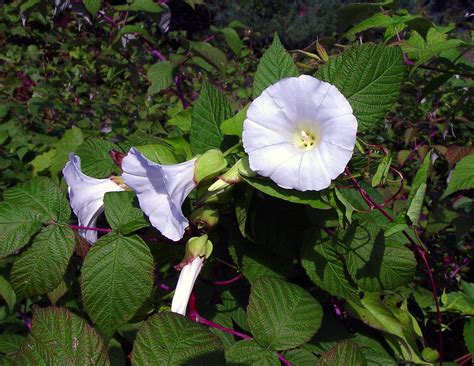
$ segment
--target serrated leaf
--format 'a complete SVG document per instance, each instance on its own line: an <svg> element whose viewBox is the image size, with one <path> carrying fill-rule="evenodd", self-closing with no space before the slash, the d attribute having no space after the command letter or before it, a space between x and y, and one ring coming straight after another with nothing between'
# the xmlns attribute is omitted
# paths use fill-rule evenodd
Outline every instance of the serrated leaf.
<svg viewBox="0 0 474 366"><path fill-rule="evenodd" d="M340 342L330 350L322 355L318 360L316 364L318 366L331 366L335 365L346 366L363 366L368 365L358 346L349 340L344 341Z"/></svg>
<svg viewBox="0 0 474 366"><path fill-rule="evenodd" d="M16 302L16 295L12 287L8 281L2 276L0 276L0 294L1 298L3 298L7 304L10 312L13 312Z"/></svg>
<svg viewBox="0 0 474 366"><path fill-rule="evenodd" d="M474 154L465 157L457 163L449 181L447 188L443 195L445 197L457 191L462 190L470 189L474 188Z"/></svg>
<svg viewBox="0 0 474 366"><path fill-rule="evenodd" d="M101 4L101 1L99 0L84 0L83 2L87 10L91 13L92 17L95 17L100 8Z"/></svg>
<svg viewBox="0 0 474 366"><path fill-rule="evenodd" d="M311 352L302 348L296 348L298 349L293 349L285 353L285 357L292 365L301 366L314 366L316 362L316 356Z"/></svg>
<svg viewBox="0 0 474 366"><path fill-rule="evenodd" d="M362 32L369 29L380 27L384 28L390 26L393 22L391 17L383 13L377 13L359 23L348 31L345 36L355 35L354 34Z"/></svg>
<svg viewBox="0 0 474 366"><path fill-rule="evenodd" d="M106 218L111 228L123 234L127 234L149 225L142 210L139 208L135 193L128 191L124 191L122 192L109 192L105 194L104 201Z"/></svg>
<svg viewBox="0 0 474 366"><path fill-rule="evenodd" d="M347 231L342 241L347 247L347 267L351 276L360 288L372 292L395 289L412 281L416 268L416 261L413 252L406 247L407 240L402 233L394 234L388 237L384 237L384 230L385 226L377 226L371 221L356 220L353 224ZM364 217L362 214L357 217Z"/></svg>
<svg viewBox="0 0 474 366"><path fill-rule="evenodd" d="M347 273L340 255L336 252L334 239L324 234L319 238L313 234L309 234L302 250L301 260L307 274L312 281L321 288L333 295L354 301L358 301L358 297L357 288L352 285L350 278Z"/></svg>
<svg viewBox="0 0 474 366"><path fill-rule="evenodd" d="M262 347L254 340L244 340L238 342L227 350L225 354L228 366L239 366L243 365L250 366L280 366L280 362L276 353Z"/></svg>
<svg viewBox="0 0 474 366"><path fill-rule="evenodd" d="M285 189L278 186L270 180L261 178L241 177L250 185L260 191L270 196L282 199L294 203L308 205L314 208L321 209L329 209L330 207L321 197L321 193L314 191L306 191L304 192L291 189Z"/></svg>
<svg viewBox="0 0 474 366"><path fill-rule="evenodd" d="M228 246L229 252L234 262L245 276L248 281L252 284L261 277L274 277L283 278L283 274L288 268L288 259L279 257L266 253L268 252L252 245L246 244L242 242L239 242Z"/></svg>
<svg viewBox="0 0 474 366"><path fill-rule="evenodd" d="M20 249L27 244L32 236L40 229L43 224L43 216L41 212L27 208L19 208L18 206L4 202L0 202L0 258L5 257Z"/></svg>
<svg viewBox="0 0 474 366"><path fill-rule="evenodd" d="M17 334L0 334L0 351L1 353L10 354L17 352L23 343L25 339L25 337Z"/></svg>
<svg viewBox="0 0 474 366"><path fill-rule="evenodd" d="M349 100L359 124L359 131L364 131L373 128L374 124L380 122L397 99L400 91L400 86L403 76L402 51L398 48L389 48L382 45L371 45L367 44L352 47L329 61L318 70L317 77L336 86L341 93Z"/></svg>
<svg viewBox="0 0 474 366"><path fill-rule="evenodd" d="M259 62L253 84L253 95L255 99L269 86L284 78L298 76L299 74L298 70L292 58L283 47L277 34L275 33L272 44L265 52Z"/></svg>
<svg viewBox="0 0 474 366"><path fill-rule="evenodd" d="M17 365L43 365L52 366L75 365L102 366L110 365L105 345L102 340L92 327L89 326L86 321L64 308L51 308L40 309L42 308L35 308L33 319L31 332L18 353L17 361Z"/></svg>
<svg viewBox="0 0 474 366"><path fill-rule="evenodd" d="M84 305L90 317L103 333L106 338L110 338L117 328L132 318L136 312L150 295L153 287L153 258L147 245L138 236L124 237L113 232L100 238L92 247L88 253L82 268L82 281L81 286Z"/></svg>
<svg viewBox="0 0 474 366"><path fill-rule="evenodd" d="M474 355L474 318L469 318L471 319L468 319L464 326L463 333L464 339L466 346L470 353Z"/></svg>
<svg viewBox="0 0 474 366"><path fill-rule="evenodd" d="M177 314L171 313L161 313L152 316L141 326L137 334L132 354L132 365L220 365L225 364L223 357L223 350L222 345L218 338L203 326Z"/></svg>
<svg viewBox="0 0 474 366"><path fill-rule="evenodd" d="M107 141L96 139L88 139L76 150L76 154L81 158L81 169L84 174L97 178L107 178L114 172L118 170L113 160L109 155L109 151L114 150L120 150L118 146Z"/></svg>
<svg viewBox="0 0 474 366"><path fill-rule="evenodd" d="M11 275L12 286L17 294L20 298L43 294L53 290L59 285L62 280L71 256L73 254L75 243L75 234L67 225L52 225L43 229L35 238L31 247L26 250L14 263Z"/></svg>
<svg viewBox="0 0 474 366"><path fill-rule="evenodd" d="M44 223L57 222L64 222L70 219L71 211L69 203L63 191L51 179L44 177L36 177L25 183L16 186L4 192L4 200L18 209L32 209L36 214L36 219Z"/></svg>
<svg viewBox="0 0 474 366"><path fill-rule="evenodd" d="M229 102L225 96L217 89L206 81L196 103L193 108L192 120L192 124L190 132L190 143L193 154L200 154L214 148L219 149L223 140L223 135L220 129L220 124L225 120L232 116L232 110Z"/></svg>
<svg viewBox="0 0 474 366"><path fill-rule="evenodd" d="M276 278L260 278L252 285L247 313L249 326L256 341L267 349L282 350L296 347L308 341L320 327L323 313L320 305L310 294L298 286Z"/></svg>
<svg viewBox="0 0 474 366"><path fill-rule="evenodd" d="M223 32L224 36L226 42L233 52L237 57L240 57L243 45L241 40L237 32L232 28L227 27L227 28L222 29L222 34Z"/></svg>
<svg viewBox="0 0 474 366"><path fill-rule="evenodd" d="M244 119L245 121L247 111L250 104L248 104L243 108L234 116L222 122L220 128L223 134L228 135L233 135L241 137L242 136Z"/></svg>
<svg viewBox="0 0 474 366"><path fill-rule="evenodd" d="M151 84L147 91L148 95L152 95L156 94L162 90L167 88L171 85L172 81L172 74L173 68L170 61L162 61L155 64L150 67L147 72L147 77Z"/></svg>

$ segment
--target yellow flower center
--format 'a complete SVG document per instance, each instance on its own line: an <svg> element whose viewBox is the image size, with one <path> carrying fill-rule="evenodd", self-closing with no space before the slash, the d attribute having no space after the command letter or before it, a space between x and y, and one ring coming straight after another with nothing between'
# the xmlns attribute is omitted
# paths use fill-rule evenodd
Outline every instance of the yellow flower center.
<svg viewBox="0 0 474 366"><path fill-rule="evenodd" d="M305 150L310 150L314 148L319 142L320 138L318 131L315 131L314 128L310 129L307 128L301 129L298 128L294 133L294 137L295 145L299 148Z"/></svg>

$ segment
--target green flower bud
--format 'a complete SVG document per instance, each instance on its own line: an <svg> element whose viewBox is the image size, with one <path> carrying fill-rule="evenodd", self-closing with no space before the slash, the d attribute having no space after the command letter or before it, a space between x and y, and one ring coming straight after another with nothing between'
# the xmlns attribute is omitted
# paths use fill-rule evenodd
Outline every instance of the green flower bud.
<svg viewBox="0 0 474 366"><path fill-rule="evenodd" d="M218 190L233 185L242 181L241 175L253 177L257 174L251 170L249 165L248 156L242 158L224 174L220 176L217 181L208 188L210 192Z"/></svg>
<svg viewBox="0 0 474 366"><path fill-rule="evenodd" d="M203 235L199 237L194 237L188 240L186 247L185 257L184 258L183 263L186 263L196 257L203 257L208 258L212 252L213 248L212 242L209 240L207 235Z"/></svg>
<svg viewBox="0 0 474 366"><path fill-rule="evenodd" d="M199 229L203 229L204 228L209 229L213 227L218 223L219 219L218 211L217 211L206 206L201 206L192 212L189 218L192 223Z"/></svg>
<svg viewBox="0 0 474 366"><path fill-rule="evenodd" d="M195 164L194 180L197 185L203 180L210 179L216 176L227 166L227 162L223 155L221 151L216 149L206 151L203 155L199 156Z"/></svg>

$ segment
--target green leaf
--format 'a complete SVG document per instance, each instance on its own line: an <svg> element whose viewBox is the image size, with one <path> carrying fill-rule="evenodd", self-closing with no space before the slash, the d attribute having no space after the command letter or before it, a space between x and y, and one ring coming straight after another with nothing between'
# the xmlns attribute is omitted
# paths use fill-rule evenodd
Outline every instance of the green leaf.
<svg viewBox="0 0 474 366"><path fill-rule="evenodd" d="M102 340L92 327L89 326L86 321L64 308L55 308L51 307L46 309L36 308L34 312L31 332L18 353L17 365L87 365L102 366L110 365L105 346Z"/></svg>
<svg viewBox="0 0 474 366"><path fill-rule="evenodd" d="M109 233L98 240L91 248L84 262L82 269L82 282L81 286L84 305L90 317L99 328L107 339L111 337L115 330L133 317L136 312L150 295L153 287L153 272L154 268L153 259L149 248L138 236L124 237L115 233Z"/></svg>
<svg viewBox="0 0 474 366"><path fill-rule="evenodd" d="M131 356L133 365L221 365L225 364L223 357L223 351L221 343L216 336L211 333L205 327L177 314L171 313L156 314L149 318L143 324L138 331Z"/></svg>
<svg viewBox="0 0 474 366"><path fill-rule="evenodd" d="M305 191L305 192L289 189L285 189L278 186L270 180L261 178L242 177L249 185L270 196L285 200L294 203L308 205L314 208L321 209L329 209L330 207L321 197L321 193L314 191Z"/></svg>
<svg viewBox="0 0 474 366"><path fill-rule="evenodd" d="M58 173L62 170L69 157L69 153L74 152L83 142L83 135L81 129L75 127L70 128L72 129L67 130L59 141L55 144L55 148L56 154L52 160L51 169L50 167L52 177L57 177Z"/></svg>
<svg viewBox="0 0 474 366"><path fill-rule="evenodd" d="M277 34L275 33L272 44L265 52L259 62L253 84L253 95L256 99L263 91L265 89L271 85L284 78L298 76L299 74L298 70L292 58L283 47Z"/></svg>
<svg viewBox="0 0 474 366"><path fill-rule="evenodd" d="M101 1L99 0L84 0L83 2L87 10L91 13L92 17L95 17L100 8L101 4Z"/></svg>
<svg viewBox="0 0 474 366"><path fill-rule="evenodd" d="M139 151L149 159L157 163L165 165L171 165L179 162L174 154L174 149L170 146L164 143L161 144L155 144L139 146L136 147Z"/></svg>
<svg viewBox="0 0 474 366"><path fill-rule="evenodd" d="M11 354L16 352L19 350L25 339L25 337L17 334L0 334L0 353Z"/></svg>
<svg viewBox="0 0 474 366"><path fill-rule="evenodd" d="M418 170L414 178L408 199L408 206L407 215L410 219L413 224L418 224L418 221L422 208L427 185L426 186L426 181L428 176L431 160L431 151L425 157L423 162L421 166Z"/></svg>
<svg viewBox="0 0 474 366"><path fill-rule="evenodd" d="M457 163L455 168L452 174L446 190L442 196L445 197L457 191L462 190L470 189L474 188L474 153L465 157Z"/></svg>
<svg viewBox="0 0 474 366"><path fill-rule="evenodd" d="M195 154L200 154L214 148L219 149L223 140L223 135L220 129L220 124L225 120L232 116L232 110L229 102L225 96L217 89L207 82L205 82L200 95L193 109L192 120L192 124L190 134L191 151Z"/></svg>
<svg viewBox="0 0 474 366"><path fill-rule="evenodd" d="M170 61L162 61L153 65L148 69L147 73L147 77L151 84L148 90L148 95L152 95L156 94L162 90L167 88L171 85L172 81L172 74L173 68Z"/></svg>
<svg viewBox="0 0 474 366"><path fill-rule="evenodd" d="M47 169L52 165L54 158L56 155L56 149L52 149L36 156L30 163L33 167L33 175L35 176L40 172Z"/></svg>
<svg viewBox="0 0 474 366"><path fill-rule="evenodd" d="M301 348L296 348L298 349L292 349L285 353L285 357L292 365L303 366L314 366L316 362L316 356L311 352L305 349Z"/></svg>
<svg viewBox="0 0 474 366"><path fill-rule="evenodd" d="M231 256L234 262L250 283L252 284L260 278L267 277L276 277L283 278L282 271L285 272L285 267L288 268L288 259L275 256L254 245L247 244L243 242L238 242L235 244L231 244L228 248Z"/></svg>
<svg viewBox="0 0 474 366"><path fill-rule="evenodd" d="M141 36L141 38L142 38L152 43L154 42L154 39L146 29L139 25L131 24L127 24L121 28L114 40L114 42L118 42L117 41L122 39L122 35L123 36L127 34L137 34Z"/></svg>
<svg viewBox="0 0 474 366"><path fill-rule="evenodd" d="M227 28L222 29L222 32L224 36L226 42L233 52L237 57L240 57L243 45L243 44L237 32L232 28L227 27Z"/></svg>
<svg viewBox="0 0 474 366"><path fill-rule="evenodd" d="M464 326L463 334L465 343L470 353L474 355L474 318L469 318L471 319L468 319Z"/></svg>
<svg viewBox="0 0 474 366"><path fill-rule="evenodd" d="M384 237L384 226L375 225L372 221L357 220L350 227L341 241L347 246L347 266L350 274L359 287L370 292L376 292L386 290L392 290L403 285L409 284L413 279L416 268L416 261L413 252L406 247L408 241L401 232L392 235L388 237ZM360 214L356 217L365 217Z"/></svg>
<svg viewBox="0 0 474 366"><path fill-rule="evenodd" d="M346 307L349 313L371 327L383 332L386 339L400 358L417 363L421 361L416 341L418 337L412 322L414 321L406 309L402 310L391 305L382 303L379 294L370 294L366 293L364 298L356 304L352 302L348 303ZM400 319L395 316L399 315Z"/></svg>
<svg viewBox="0 0 474 366"><path fill-rule="evenodd" d="M276 278L261 278L252 285L248 308L248 323L256 341L267 349L282 350L296 347L308 341L320 327L323 313L320 305L311 295L300 287Z"/></svg>
<svg viewBox="0 0 474 366"><path fill-rule="evenodd" d="M20 249L28 243L30 239L41 227L43 225L42 214L34 209L24 208L20 208L16 205L5 202L0 202L0 258L5 257Z"/></svg>
<svg viewBox="0 0 474 366"><path fill-rule="evenodd" d="M322 355L318 360L316 364L318 366L331 366L335 365L348 366L363 366L367 365L366 359L365 359L358 346L349 340L345 340L336 344L332 349Z"/></svg>
<svg viewBox="0 0 474 366"><path fill-rule="evenodd" d="M0 276L0 296L4 299L8 306L10 313L11 311L12 313L16 303L16 295L12 287L8 281L2 276ZM1 349L0 352L2 352Z"/></svg>
<svg viewBox="0 0 474 366"><path fill-rule="evenodd" d="M337 252L335 248L336 244L334 238L330 238L324 233L320 238L314 234L309 234L302 250L302 264L307 274L312 281L321 288L333 295L341 297L348 300L358 301L358 296L357 289L351 284L351 280L346 271L341 257Z"/></svg>
<svg viewBox="0 0 474 366"><path fill-rule="evenodd" d="M200 56L208 63L214 67L222 73L226 72L225 71L225 66L227 62L226 54L219 49L213 46L207 42L190 42L191 50L199 56Z"/></svg>
<svg viewBox="0 0 474 366"><path fill-rule="evenodd" d="M36 219L44 223L59 222L64 222L70 219L71 211L69 203L63 191L51 179L44 177L36 177L25 183L16 186L4 192L4 200L19 209L30 209L36 212Z"/></svg>
<svg viewBox="0 0 474 366"><path fill-rule="evenodd" d="M114 150L120 150L118 146L107 141L96 139L88 139L77 149L76 153L81 159L81 168L83 173L90 176L98 178L105 178L110 176L114 172L118 170L113 160L109 155L109 151Z"/></svg>
<svg viewBox="0 0 474 366"><path fill-rule="evenodd" d="M46 293L56 288L62 280L71 256L73 254L75 243L75 234L67 225L52 225L43 229L35 238L31 247L26 250L14 263L11 275L12 284L19 297L23 298Z"/></svg>
<svg viewBox="0 0 474 366"><path fill-rule="evenodd" d="M115 9L122 11L149 12L154 13L159 13L163 12L163 8L153 0L133 0L131 4L122 5L118 6L115 6Z"/></svg>
<svg viewBox="0 0 474 366"><path fill-rule="evenodd" d="M385 183L390 167L392 160L391 156L390 155L386 155L378 166L376 172L373 177L372 180L372 187L376 187L377 186L381 183Z"/></svg>
<svg viewBox="0 0 474 366"><path fill-rule="evenodd" d="M345 35L350 36L364 31L370 29L380 27L384 28L390 26L393 22L391 17L383 13L377 13L359 23L348 31Z"/></svg>
<svg viewBox="0 0 474 366"><path fill-rule="evenodd" d="M105 212L106 217L109 224L112 229L125 235L149 225L142 211L138 206L136 196L134 192L126 191L121 192L110 192L106 193L104 198Z"/></svg>
<svg viewBox="0 0 474 366"><path fill-rule="evenodd" d="M225 354L228 366L239 366L243 365L250 366L280 366L280 362L276 353L262 347L254 340L244 340L238 342L227 350Z"/></svg>
<svg viewBox="0 0 474 366"><path fill-rule="evenodd" d="M222 122L220 126L221 131L225 135L232 135L241 137L243 130L243 124L246 117L247 111L250 104L248 104L243 108L234 116Z"/></svg>
<svg viewBox="0 0 474 366"><path fill-rule="evenodd" d="M371 45L367 44L352 47L346 51L332 59L318 70L317 77L336 86L341 93L349 100L359 123L359 131L365 131L373 127L374 123L380 123L398 97L403 74L402 51L398 48L389 48L382 45Z"/></svg>

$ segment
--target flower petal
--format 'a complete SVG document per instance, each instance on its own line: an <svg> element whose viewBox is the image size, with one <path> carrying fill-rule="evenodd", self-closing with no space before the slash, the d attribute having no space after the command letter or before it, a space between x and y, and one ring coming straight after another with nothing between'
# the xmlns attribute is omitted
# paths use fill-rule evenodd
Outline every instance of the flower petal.
<svg viewBox="0 0 474 366"><path fill-rule="evenodd" d="M322 141L318 146L319 155L330 178L333 179L337 178L344 170L352 156L353 152L352 150L349 150L333 144Z"/></svg>
<svg viewBox="0 0 474 366"><path fill-rule="evenodd" d="M132 148L122 162L122 178L126 184L136 192L140 206L145 214L149 217L151 224L156 228L165 236L174 241L178 241L183 237L185 228L190 224L182 212L181 207L188 194L194 189L196 185L193 179L194 175L194 167L196 159L191 160L180 164L164 166L151 161L144 156L136 149Z"/></svg>
<svg viewBox="0 0 474 366"><path fill-rule="evenodd" d="M103 200L106 192L112 192L121 191L125 190L110 179L98 179L87 176L81 170L81 161L79 157L73 154L69 154L69 160L63 170L63 174L68 186L69 199L72 208L78 219L79 226L95 227L97 218L103 211ZM78 233L92 243L97 240L97 232L92 230L83 230L79 229Z"/></svg>
<svg viewBox="0 0 474 366"><path fill-rule="evenodd" d="M328 187L331 183L344 169L351 157L355 143L357 130L357 123L350 104L335 86L308 76L304 76L283 79L265 89L259 97L254 100L248 110L242 134L244 149L249 156L249 163L252 170L263 176L268 177L284 188L292 188L300 190L320 190Z"/></svg>
<svg viewBox="0 0 474 366"><path fill-rule="evenodd" d="M204 261L204 257L200 257L198 256L184 266L181 271L172 301L171 311L185 316L188 302L196 280L203 266Z"/></svg>

